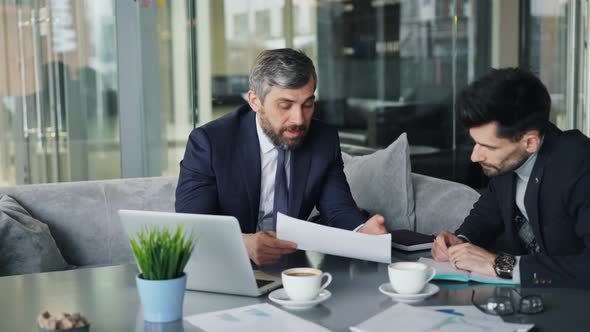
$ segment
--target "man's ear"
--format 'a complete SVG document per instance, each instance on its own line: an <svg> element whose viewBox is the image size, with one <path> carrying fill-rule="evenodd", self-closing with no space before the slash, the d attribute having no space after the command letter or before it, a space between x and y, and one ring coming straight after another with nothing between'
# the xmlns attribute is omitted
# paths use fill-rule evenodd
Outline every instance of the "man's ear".
<svg viewBox="0 0 590 332"><path fill-rule="evenodd" d="M531 154L536 152L540 149L542 139L538 130L531 130L526 132L523 136L522 140L521 140L525 146L526 151Z"/></svg>
<svg viewBox="0 0 590 332"><path fill-rule="evenodd" d="M262 106L262 103L260 99L255 93L253 90L249 90L248 93L248 102L251 108L256 112L258 112Z"/></svg>

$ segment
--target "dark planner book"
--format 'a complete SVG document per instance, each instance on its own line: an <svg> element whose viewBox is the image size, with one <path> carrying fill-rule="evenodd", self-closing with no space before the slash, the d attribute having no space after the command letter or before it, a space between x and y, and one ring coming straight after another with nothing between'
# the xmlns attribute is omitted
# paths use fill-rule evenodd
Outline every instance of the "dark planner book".
<svg viewBox="0 0 590 332"><path fill-rule="evenodd" d="M432 244L436 236L419 233L409 230L395 230L391 232L392 243L392 247L400 250L407 251L413 251L424 250L432 248Z"/></svg>

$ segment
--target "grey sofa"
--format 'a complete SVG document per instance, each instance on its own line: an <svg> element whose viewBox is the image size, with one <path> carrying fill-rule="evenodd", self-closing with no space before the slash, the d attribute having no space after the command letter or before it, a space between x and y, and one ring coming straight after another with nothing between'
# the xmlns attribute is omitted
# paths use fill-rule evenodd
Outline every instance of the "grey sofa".
<svg viewBox="0 0 590 332"><path fill-rule="evenodd" d="M0 188L0 193L5 193L15 198L35 217L48 225L58 247L69 264L80 266L113 265L132 262L133 258L124 232L117 214L118 209L133 209L159 211L174 211L174 194L177 181L177 177L141 178L20 186ZM468 213L478 196L477 192L464 185L416 174L411 174L414 193L416 223L415 228L419 232L435 234L445 229L454 230Z"/></svg>

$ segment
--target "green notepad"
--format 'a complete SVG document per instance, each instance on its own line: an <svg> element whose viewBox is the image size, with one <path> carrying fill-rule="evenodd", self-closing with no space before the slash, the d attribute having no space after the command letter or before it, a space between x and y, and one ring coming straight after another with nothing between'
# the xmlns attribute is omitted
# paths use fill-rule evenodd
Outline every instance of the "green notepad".
<svg viewBox="0 0 590 332"><path fill-rule="evenodd" d="M451 263L447 262L437 262L429 258L422 257L418 261L436 269L436 275L433 280L446 280L466 282L472 281L481 283L507 285L516 285L519 284L511 279L504 279L497 277L493 277L463 270L460 270L452 267Z"/></svg>

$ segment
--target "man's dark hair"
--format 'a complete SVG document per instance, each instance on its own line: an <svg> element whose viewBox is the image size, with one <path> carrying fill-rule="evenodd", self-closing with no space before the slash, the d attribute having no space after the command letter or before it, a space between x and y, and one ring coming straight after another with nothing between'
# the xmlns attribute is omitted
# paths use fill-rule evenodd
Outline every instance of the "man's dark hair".
<svg viewBox="0 0 590 332"><path fill-rule="evenodd" d="M314 83L317 87L317 75L312 60L302 51L286 48L281 49L267 50L259 54L251 70L249 77L249 86L261 100L263 102L272 85L287 89L295 89L303 87L309 82L310 78L314 79Z"/></svg>
<svg viewBox="0 0 590 332"><path fill-rule="evenodd" d="M545 86L538 78L527 70L519 68L505 68L501 69L493 69L483 77L473 82L460 93L457 105L460 120L466 128L472 128L496 121L498 125L497 136L515 141L519 140L528 130L538 130L542 136L548 124L551 105L551 99Z"/></svg>

